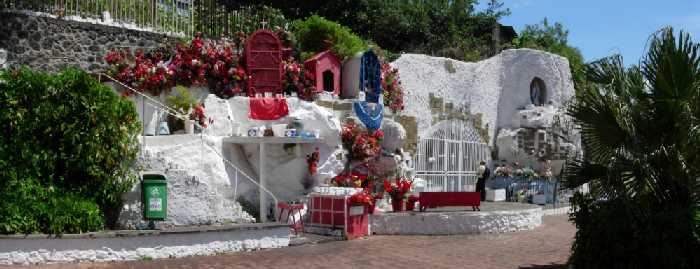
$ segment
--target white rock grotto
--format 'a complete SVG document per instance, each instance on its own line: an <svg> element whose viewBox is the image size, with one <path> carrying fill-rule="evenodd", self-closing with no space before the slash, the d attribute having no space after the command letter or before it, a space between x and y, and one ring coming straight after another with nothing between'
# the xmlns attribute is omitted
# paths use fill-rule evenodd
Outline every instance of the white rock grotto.
<svg viewBox="0 0 700 269"><path fill-rule="evenodd" d="M455 108L464 108L473 113L481 113L484 124L488 124L489 144L494 145L496 134L500 128L512 128L512 115L530 103L530 83L536 78L543 80L546 88L546 101L559 108L574 96L574 88L567 59L547 52L528 49L515 49L504 51L494 57L478 62L462 62L453 59L416 54L404 54L390 65L398 68L406 94L404 115L417 117L419 137L434 124L430 109L430 93L448 102L454 103ZM447 69L449 65L454 66L454 74Z"/></svg>

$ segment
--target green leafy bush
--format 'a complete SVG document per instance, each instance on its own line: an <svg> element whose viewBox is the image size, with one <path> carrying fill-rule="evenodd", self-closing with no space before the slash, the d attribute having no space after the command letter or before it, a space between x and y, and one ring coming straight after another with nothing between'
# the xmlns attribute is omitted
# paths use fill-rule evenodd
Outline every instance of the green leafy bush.
<svg viewBox="0 0 700 269"><path fill-rule="evenodd" d="M606 201L595 201L592 196L588 195L577 194L571 201L577 210L571 215L571 219L576 225L577 229L570 262L578 268L698 268L700 261L696 252L698 249L697 240L691 236L692 222L694 211L687 209L674 209L655 211L645 211L641 205L629 200L617 199Z"/></svg>
<svg viewBox="0 0 700 269"><path fill-rule="evenodd" d="M186 115L190 112L188 111L198 103L190 94L188 89L180 85L175 87L175 91L170 94L167 98L167 103L169 106L183 115Z"/></svg>
<svg viewBox="0 0 700 269"><path fill-rule="evenodd" d="M593 186L590 197L579 195L571 202L575 209L572 218L578 229L572 251L571 261L577 269L594 268L700 268L700 242L698 238L697 208L700 203L700 157L700 105L700 43L693 42L689 35L681 31L677 36L671 28L665 28L655 33L650 39L646 55L638 66L625 67L620 55L598 60L586 65L586 83L578 85L576 97L568 108L568 113L580 130L586 159L569 159L565 172L565 183L573 187L588 182Z"/></svg>
<svg viewBox="0 0 700 269"><path fill-rule="evenodd" d="M0 125L4 127L0 135L0 194L0 229L5 233L56 232L95 230L102 226L102 222L111 228L115 226L122 204L121 195L130 189L137 179L132 168L138 152L137 136L140 131L138 117L131 102L116 95L112 90L101 84L84 71L67 70L55 76L24 69L21 70L0 72L0 106L4 108L0 116ZM97 214L93 209L98 207L101 213ZM105 220L97 222L96 216Z"/></svg>
<svg viewBox="0 0 700 269"><path fill-rule="evenodd" d="M332 45L331 50L342 60L352 56L366 49L367 47L360 37L352 33L350 29L339 24L325 19L316 15L303 20L297 20L293 22L293 31L299 47L303 52L309 53L319 52L325 50L327 41L331 41Z"/></svg>

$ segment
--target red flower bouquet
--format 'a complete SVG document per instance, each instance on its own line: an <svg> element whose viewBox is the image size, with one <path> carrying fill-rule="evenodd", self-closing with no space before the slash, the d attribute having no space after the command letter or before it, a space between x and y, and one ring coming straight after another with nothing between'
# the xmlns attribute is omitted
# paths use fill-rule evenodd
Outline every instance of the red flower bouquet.
<svg viewBox="0 0 700 269"><path fill-rule="evenodd" d="M349 159L354 160L365 161L378 156L381 150L381 146L380 143L384 136L383 132L380 130L370 133L354 122L347 122L342 126L341 139L344 147L350 154Z"/></svg>
<svg viewBox="0 0 700 269"><path fill-rule="evenodd" d="M396 178L395 182L391 182L388 180L384 180L384 188L385 192L391 196L392 200L392 206L395 211L403 211L404 199L406 195L410 189L412 185L412 181L405 179L400 178Z"/></svg>

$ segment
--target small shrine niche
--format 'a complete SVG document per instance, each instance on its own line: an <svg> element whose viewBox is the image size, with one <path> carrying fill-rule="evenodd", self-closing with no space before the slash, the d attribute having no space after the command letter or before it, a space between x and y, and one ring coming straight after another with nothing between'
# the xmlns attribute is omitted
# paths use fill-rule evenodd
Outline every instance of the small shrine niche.
<svg viewBox="0 0 700 269"><path fill-rule="evenodd" d="M250 97L256 94L262 94L269 92L274 94L282 92L283 67L282 56L282 46L276 34L264 28L253 33L250 37L246 39L245 50L246 64L250 77L248 84L248 93Z"/></svg>
<svg viewBox="0 0 700 269"><path fill-rule="evenodd" d="M371 49L363 53L359 53L353 57L344 62L342 70L343 74L341 98L352 99L357 98L360 91L364 91L366 100L371 103L378 103L381 92L381 64L379 58Z"/></svg>
<svg viewBox="0 0 700 269"><path fill-rule="evenodd" d="M366 101L372 103L378 103L381 92L381 65L380 61L378 57L372 50L368 50L368 51L364 53L361 60L360 73L360 91L364 91L366 96Z"/></svg>
<svg viewBox="0 0 700 269"><path fill-rule="evenodd" d="M542 106L546 103L547 99L547 93L545 84L543 80L537 77L535 77L532 81L530 85L530 99L532 104L536 106Z"/></svg>
<svg viewBox="0 0 700 269"><path fill-rule="evenodd" d="M307 73L308 77L314 81L314 84L318 92L324 91L333 93L335 95L340 95L340 88L341 64L337 57L331 51L325 51L315 55L304 62L304 66Z"/></svg>

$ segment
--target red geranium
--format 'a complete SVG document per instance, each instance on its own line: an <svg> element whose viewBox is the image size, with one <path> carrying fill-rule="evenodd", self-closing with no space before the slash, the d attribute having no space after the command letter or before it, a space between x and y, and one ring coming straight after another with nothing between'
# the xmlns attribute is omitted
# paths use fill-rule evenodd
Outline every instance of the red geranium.
<svg viewBox="0 0 700 269"><path fill-rule="evenodd" d="M393 183L388 180L384 180L384 188L385 192L390 194L393 199L403 198L410 189L412 185L412 181L405 179L401 178L397 178Z"/></svg>
<svg viewBox="0 0 700 269"><path fill-rule="evenodd" d="M105 56L105 60L110 66L108 73L123 83L142 91L148 91L156 95L162 91L176 85L190 86L195 85L208 85L213 92L221 97L229 97L241 92L248 77L240 62L241 57L235 53L233 45L227 42L218 43L212 42L204 42L198 33L189 44L177 44L172 52L161 47L149 53L137 52L133 57L128 50L121 51L115 50L111 51Z"/></svg>
<svg viewBox="0 0 700 269"><path fill-rule="evenodd" d="M374 202L374 197L370 194L364 191L360 192L358 192L350 196L349 199L350 203L356 205L362 205L371 206Z"/></svg>

